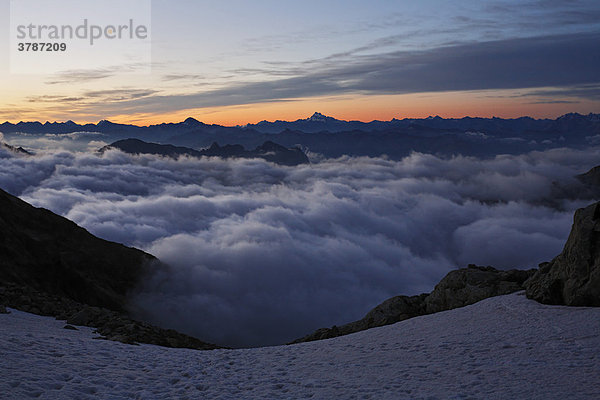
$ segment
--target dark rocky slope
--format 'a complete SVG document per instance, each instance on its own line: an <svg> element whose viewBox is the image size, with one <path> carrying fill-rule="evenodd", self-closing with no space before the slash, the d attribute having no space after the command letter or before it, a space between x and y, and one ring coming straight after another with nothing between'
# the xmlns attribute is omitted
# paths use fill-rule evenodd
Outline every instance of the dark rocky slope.
<svg viewBox="0 0 600 400"><path fill-rule="evenodd" d="M527 296L542 303L576 306L600 306L600 201L583 209L576 210L573 227L562 253L548 263L541 264L539 269L533 277L526 282Z"/></svg>
<svg viewBox="0 0 600 400"><path fill-rule="evenodd" d="M207 350L218 348L219 347L173 330L159 328L146 323L130 319L126 313L110 310L106 308L92 306L74 301L70 298L39 291L27 286L8 283L0 283L0 313L8 307L39 315L55 317L60 320L65 320L68 325L64 328L76 329L71 325L93 327L98 335L97 339L103 339L117 341L128 344L145 343L168 347Z"/></svg>
<svg viewBox="0 0 600 400"><path fill-rule="evenodd" d="M66 297L81 303L108 308L117 311L123 311L128 292L134 289L143 275L149 272L151 263L157 261L154 257L139 250L97 238L74 223L47 210L34 207L23 201L0 190L0 282L24 285L46 293Z"/></svg>
<svg viewBox="0 0 600 400"><path fill-rule="evenodd" d="M154 257L139 250L97 238L74 223L47 210L36 208L0 189L0 305L6 306L30 312L69 320L74 324L96 327L103 337L128 342L142 342L176 347L209 348L216 347L191 337L131 320L127 315L127 298L145 276L153 271L159 262Z"/></svg>
<svg viewBox="0 0 600 400"><path fill-rule="evenodd" d="M391 324L414 317L452 309L469 305L490 297L512 293L524 289L523 284L536 270L524 271L515 270L505 271L500 271L493 268L470 265L466 268L452 271L445 276L430 294L424 294L413 296L396 296L385 301L373 309L362 319L345 325L319 329L313 333L294 341L293 343L305 342L330 338L357 332L375 327Z"/></svg>

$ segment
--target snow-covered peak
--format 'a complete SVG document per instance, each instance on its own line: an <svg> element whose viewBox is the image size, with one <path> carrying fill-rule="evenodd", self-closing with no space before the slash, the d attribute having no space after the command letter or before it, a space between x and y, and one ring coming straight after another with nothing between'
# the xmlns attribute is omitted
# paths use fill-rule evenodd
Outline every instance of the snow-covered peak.
<svg viewBox="0 0 600 400"><path fill-rule="evenodd" d="M325 122L329 119L333 119L332 118L318 112L316 112L307 120L314 122Z"/></svg>
<svg viewBox="0 0 600 400"><path fill-rule="evenodd" d="M582 117L582 115L578 113L574 112L570 113L568 113L563 115L558 118L560 120L569 120L578 119Z"/></svg>

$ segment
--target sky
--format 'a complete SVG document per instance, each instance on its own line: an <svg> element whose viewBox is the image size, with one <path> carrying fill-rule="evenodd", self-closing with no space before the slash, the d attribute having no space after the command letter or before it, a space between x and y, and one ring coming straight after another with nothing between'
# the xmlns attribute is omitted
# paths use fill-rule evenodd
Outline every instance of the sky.
<svg viewBox="0 0 600 400"><path fill-rule="evenodd" d="M600 4L596 1L391 1L257 1L227 0L221 1L147 0L151 15L148 61L143 67L120 56L109 47L98 46L95 57L72 63L73 68L48 72L51 65L37 62L34 74L11 68L11 57L0 57L0 121L18 122L22 120L96 122L103 119L143 125L161 122L177 122L191 116L208 123L235 125L265 120L306 118L316 111L342 119L364 121L435 115L446 117L481 116L554 118L568 112L600 112ZM0 0L0 53L10 54L11 25L10 0ZM69 0L52 2L64 17L73 21L96 17L91 2L78 2L79 6L59 6ZM130 9L131 18L143 18Z"/></svg>

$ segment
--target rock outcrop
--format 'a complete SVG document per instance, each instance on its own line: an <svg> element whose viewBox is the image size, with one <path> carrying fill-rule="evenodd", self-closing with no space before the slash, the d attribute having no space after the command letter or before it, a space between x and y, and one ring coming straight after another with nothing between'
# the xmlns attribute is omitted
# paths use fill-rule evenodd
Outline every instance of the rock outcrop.
<svg viewBox="0 0 600 400"><path fill-rule="evenodd" d="M407 319L424 314L424 298L428 295L423 294L415 296L396 296L385 301L367 313L365 317L360 320L339 326L333 326L330 328L321 328L310 334L294 341L291 343L297 343L328 339L353 333L376 327L395 323Z"/></svg>
<svg viewBox="0 0 600 400"><path fill-rule="evenodd" d="M472 304L487 298L512 293L524 289L523 283L536 272L533 270L512 270L504 271L489 267L483 267L470 264L467 268L451 271L438 283L434 289L425 299L425 312L429 314L461 307Z"/></svg>
<svg viewBox="0 0 600 400"><path fill-rule="evenodd" d="M445 276L430 294L424 294L413 296L396 296L385 301L376 307L360 320L343 325L329 328L322 328L302 338L296 340L291 343L298 343L326 339L349 334L372 328L391 324L414 317L457 308L472 304L487 298L512 293L524 289L523 283L534 274L535 270L524 271L518 270L501 271L493 268L470 265L466 268L452 271Z"/></svg>
<svg viewBox="0 0 600 400"><path fill-rule="evenodd" d="M541 264L539 270L525 283L527 296L542 303L549 304L577 306L600 306L600 201L585 208L577 210L575 214L573 227L563 251L549 263Z"/></svg>

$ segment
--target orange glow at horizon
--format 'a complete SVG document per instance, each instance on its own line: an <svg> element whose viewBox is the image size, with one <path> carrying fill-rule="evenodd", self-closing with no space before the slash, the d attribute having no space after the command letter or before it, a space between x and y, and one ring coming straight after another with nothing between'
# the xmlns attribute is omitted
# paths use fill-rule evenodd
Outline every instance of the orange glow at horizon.
<svg viewBox="0 0 600 400"><path fill-rule="evenodd" d="M164 123L176 123L191 117L208 124L215 124L227 126L241 125L266 121L285 120L290 121L306 118L316 112L342 120L356 120L365 122L407 118L424 118L437 115L444 118L485 117L515 118L525 116L536 118L555 118L568 112L591 113L600 112L600 101L582 101L571 103L543 103L535 102L535 98L511 96L512 91L490 91L486 92L460 92L422 93L399 95L361 95L296 99L284 101L206 108L193 108L167 113L116 115L99 116L95 119L91 116L46 115L43 110L27 112L28 121L65 121L69 119L81 124L88 123L96 123L103 118L116 123L133 124L141 126Z"/></svg>
<svg viewBox="0 0 600 400"><path fill-rule="evenodd" d="M110 121L146 125L168 122L179 122L191 117L208 124L216 124L228 126L252 124L265 120L269 121L282 120L291 121L310 117L315 111L341 120L356 120L364 122L409 118L424 118L437 115L444 118L483 117L515 118L526 116L537 118L556 118L569 112L587 113L600 111L600 102L558 103L535 103L531 98L514 98L500 97L480 92L447 92L443 93L427 93L400 95L387 95L369 96L365 95L298 99L287 101L234 106L181 110L173 113L134 116L128 115L116 116Z"/></svg>

